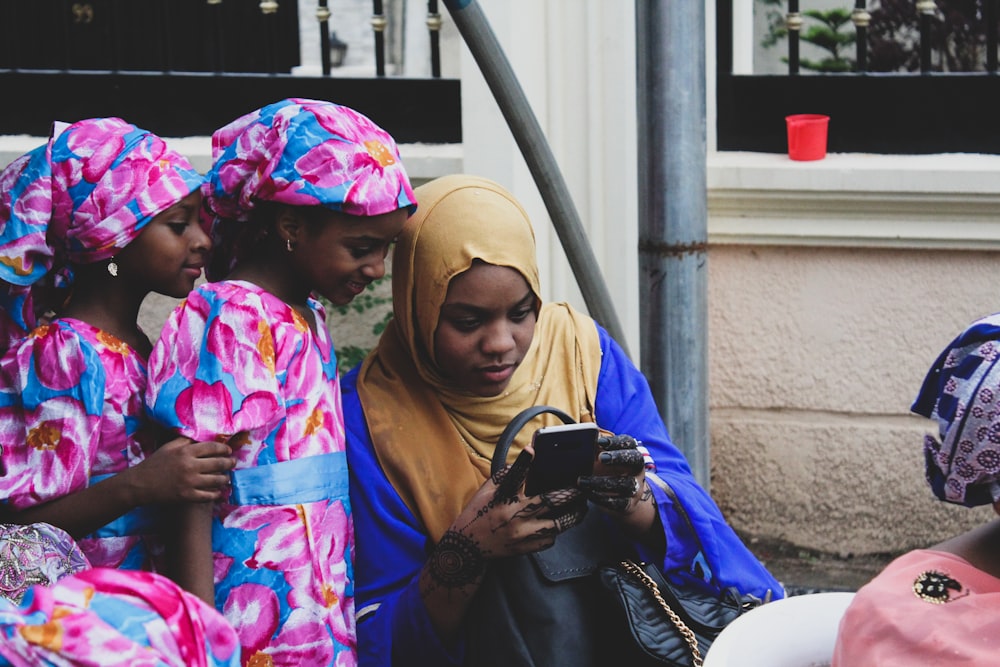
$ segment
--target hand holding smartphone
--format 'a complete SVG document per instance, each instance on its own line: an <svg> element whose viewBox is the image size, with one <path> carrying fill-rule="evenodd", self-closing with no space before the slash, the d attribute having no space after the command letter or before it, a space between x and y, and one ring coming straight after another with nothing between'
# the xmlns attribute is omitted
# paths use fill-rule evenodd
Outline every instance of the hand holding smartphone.
<svg viewBox="0 0 1000 667"><path fill-rule="evenodd" d="M572 423L538 429L533 436L532 443L535 454L525 482L525 492L527 496L534 496L551 490L575 487L579 476L592 475L596 454L597 440L599 432L597 425L593 423Z"/></svg>

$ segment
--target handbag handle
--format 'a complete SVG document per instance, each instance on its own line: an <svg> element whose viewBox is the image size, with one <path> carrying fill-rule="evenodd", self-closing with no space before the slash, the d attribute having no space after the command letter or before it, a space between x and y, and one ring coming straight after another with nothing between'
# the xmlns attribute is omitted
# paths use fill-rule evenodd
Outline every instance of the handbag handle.
<svg viewBox="0 0 1000 667"><path fill-rule="evenodd" d="M537 416L548 413L556 415L566 424L572 424L576 421L562 410L551 406L543 405L538 405L527 408L515 416L508 424L500 436L496 445L491 464L491 475L496 475L506 464L506 460L509 449L515 437L528 422Z"/></svg>
<svg viewBox="0 0 1000 667"><path fill-rule="evenodd" d="M641 567L631 560L624 560L620 562L619 567L639 581L652 595L661 609L683 638L691 654L693 667L702 667L703 661L697 637L693 631L670 606L664 598L657 584Z"/></svg>

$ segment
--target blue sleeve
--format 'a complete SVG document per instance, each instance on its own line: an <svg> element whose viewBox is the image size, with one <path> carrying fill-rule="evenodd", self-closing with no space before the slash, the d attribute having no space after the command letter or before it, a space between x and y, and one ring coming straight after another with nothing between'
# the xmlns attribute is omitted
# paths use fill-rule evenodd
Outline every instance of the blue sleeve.
<svg viewBox="0 0 1000 667"><path fill-rule="evenodd" d="M690 520L690 525L678 511L673 500L654 484L650 485L657 501L667 547L662 570L672 578L693 578L704 582L712 588L719 589L735 586L740 592L765 597L769 591L774 599L783 597L783 588L750 551L727 523L715 502L695 479L684 456L671 442L646 379L607 332L598 325L602 354L595 409L597 423L603 428L618 434L629 434L647 446L654 461L657 474L670 485Z"/></svg>
<svg viewBox="0 0 1000 667"><path fill-rule="evenodd" d="M368 667L439 666L461 665L465 648L460 645L446 646L438 639L418 590L418 579L431 547L429 539L386 477L376 457L356 388L357 367L341 379L350 479L351 503L355 526L355 606L357 622L358 664Z"/></svg>

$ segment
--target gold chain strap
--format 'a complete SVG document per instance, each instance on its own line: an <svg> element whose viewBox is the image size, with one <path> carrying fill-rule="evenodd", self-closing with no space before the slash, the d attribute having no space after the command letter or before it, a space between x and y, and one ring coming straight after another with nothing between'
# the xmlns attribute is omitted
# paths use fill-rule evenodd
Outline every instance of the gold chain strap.
<svg viewBox="0 0 1000 667"><path fill-rule="evenodd" d="M702 667L703 663L695 634L671 608L662 596L655 581L636 564L628 560L624 560L620 563L625 570L640 580L650 591L670 620L680 633L688 645L692 655L694 667Z"/></svg>

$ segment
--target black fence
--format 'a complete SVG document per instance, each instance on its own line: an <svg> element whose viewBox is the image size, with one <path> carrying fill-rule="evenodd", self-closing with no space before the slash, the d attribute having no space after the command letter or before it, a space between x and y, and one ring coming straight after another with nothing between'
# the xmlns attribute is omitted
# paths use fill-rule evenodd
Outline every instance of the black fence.
<svg viewBox="0 0 1000 667"><path fill-rule="evenodd" d="M316 0L315 15L320 54L310 54L322 73L311 77L291 74L302 61L297 0L87 0L0 0L0 90L5 102L0 107L0 133L45 135L52 120L116 115L166 136L209 135L215 128L252 109L288 96L326 99L353 107L371 117L401 142L453 143L462 141L459 80L441 78L438 32L442 23L435 0L427 2L432 76L425 78L386 76L386 28L389 22L381 0L373 1L370 27L375 36L371 77L338 77L335 70L344 48L333 33L327 0Z"/></svg>
<svg viewBox="0 0 1000 667"><path fill-rule="evenodd" d="M789 0L778 7L781 21L772 27L771 38L787 39L787 74L733 74L733 3L746 0L717 0L717 50L718 149L784 153L786 147L784 116L797 113L821 113L831 116L828 144L829 152L895 153L904 154L963 152L1000 154L1000 133L996 132L996 109L1000 99L1000 80L997 73L997 0L851 0L843 10L811 9L807 0ZM826 52L827 57L810 61L799 54L803 40ZM757 10L777 3L755 1Z"/></svg>

